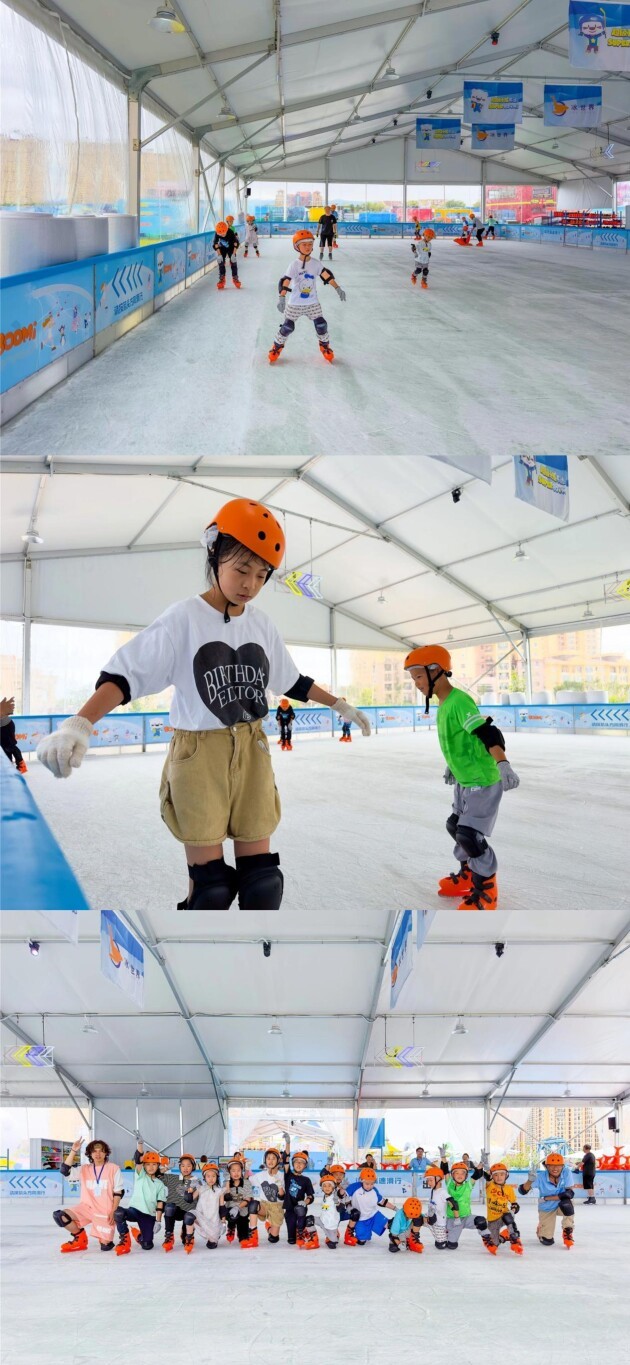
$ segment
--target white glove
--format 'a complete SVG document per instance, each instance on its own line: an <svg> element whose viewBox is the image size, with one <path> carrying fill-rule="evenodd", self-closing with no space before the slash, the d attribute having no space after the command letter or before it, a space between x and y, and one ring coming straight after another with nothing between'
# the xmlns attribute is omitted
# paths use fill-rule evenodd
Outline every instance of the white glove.
<svg viewBox="0 0 630 1365"><path fill-rule="evenodd" d="M520 779L507 760L501 760L498 764L502 788L503 792L515 789L520 785Z"/></svg>
<svg viewBox="0 0 630 1365"><path fill-rule="evenodd" d="M337 293L339 298L341 302L345 302L347 296L346 291L339 287L338 286Z"/></svg>
<svg viewBox="0 0 630 1365"><path fill-rule="evenodd" d="M37 748L37 756L40 762L58 778L68 778L73 768L79 767L87 750L93 729L93 723L84 717L74 716L62 722L58 729L42 740Z"/></svg>
<svg viewBox="0 0 630 1365"><path fill-rule="evenodd" d="M281 295L278 300L277 306L277 310L281 313L285 313L286 301L286 297L283 295Z"/></svg>
<svg viewBox="0 0 630 1365"><path fill-rule="evenodd" d="M343 699L338 699L335 704L334 708L338 715L344 720L357 724L361 730L362 734L366 737L371 734L371 726L368 717L361 711L356 709Z"/></svg>
<svg viewBox="0 0 630 1365"><path fill-rule="evenodd" d="M455 785L456 781L454 776L449 767L447 767L444 772L444 780L445 784L450 785Z"/></svg>
<svg viewBox="0 0 630 1365"><path fill-rule="evenodd" d="M527 1180L528 1183L535 1183L537 1176L537 1170L532 1168L528 1171Z"/></svg>

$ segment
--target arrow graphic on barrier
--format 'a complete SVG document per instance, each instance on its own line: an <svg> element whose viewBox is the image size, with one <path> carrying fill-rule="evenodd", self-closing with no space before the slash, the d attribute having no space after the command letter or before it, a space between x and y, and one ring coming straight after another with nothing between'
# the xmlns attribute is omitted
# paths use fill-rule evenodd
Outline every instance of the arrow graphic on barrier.
<svg viewBox="0 0 630 1365"><path fill-rule="evenodd" d="M42 1174L23 1174L21 1175L11 1175L9 1183L11 1187L25 1192L46 1193L46 1176Z"/></svg>
<svg viewBox="0 0 630 1365"><path fill-rule="evenodd" d="M591 714L593 719L626 728L630 725L630 708L626 706L615 706L607 705L602 707L598 707L593 710Z"/></svg>

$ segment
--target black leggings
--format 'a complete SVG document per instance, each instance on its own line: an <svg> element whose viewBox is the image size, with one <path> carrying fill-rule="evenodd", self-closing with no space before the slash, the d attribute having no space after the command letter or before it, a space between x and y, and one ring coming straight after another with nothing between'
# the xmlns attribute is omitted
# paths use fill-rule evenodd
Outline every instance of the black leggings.
<svg viewBox="0 0 630 1365"><path fill-rule="evenodd" d="M10 720L5 722L0 728L0 744L9 761L14 762L16 767L20 765L23 761L22 753L17 744L15 726L14 721Z"/></svg>
<svg viewBox="0 0 630 1365"><path fill-rule="evenodd" d="M226 272L226 257L228 255L231 272L234 279L238 276L238 269L236 257L232 255L232 251L227 252L225 248L219 248L219 257L218 266L220 279L225 278Z"/></svg>
<svg viewBox="0 0 630 1365"><path fill-rule="evenodd" d="M143 1249L151 1249L154 1244L154 1235L155 1217L138 1210L132 1206L126 1207L119 1205L114 1214L115 1223L121 1238L128 1234L128 1221L137 1224L141 1234L139 1242Z"/></svg>
<svg viewBox="0 0 630 1365"><path fill-rule="evenodd" d="M164 1216L164 1223L166 1235L173 1234L176 1222L182 1222L183 1225L182 1232L184 1232L192 1227L196 1221L196 1217L192 1208L185 1211L179 1207L172 1203L167 1203L165 1207Z"/></svg>
<svg viewBox="0 0 630 1365"><path fill-rule="evenodd" d="M285 1206L285 1219L287 1230L287 1239L290 1244L295 1245L297 1235L302 1233L304 1229L307 1212L306 1207L302 1205L298 1206L288 1202Z"/></svg>
<svg viewBox="0 0 630 1365"><path fill-rule="evenodd" d="M280 721L281 733L281 740L291 742L292 736L292 722L284 722Z"/></svg>
<svg viewBox="0 0 630 1365"><path fill-rule="evenodd" d="M333 234L331 230L330 232L322 232L320 238L320 248L323 252L326 246L330 252L333 246Z"/></svg>

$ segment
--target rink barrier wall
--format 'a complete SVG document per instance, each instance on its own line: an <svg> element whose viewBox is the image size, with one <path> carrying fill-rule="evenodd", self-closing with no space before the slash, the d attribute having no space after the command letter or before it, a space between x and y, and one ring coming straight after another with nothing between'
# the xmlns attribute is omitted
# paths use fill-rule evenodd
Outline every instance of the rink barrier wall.
<svg viewBox="0 0 630 1365"><path fill-rule="evenodd" d="M8 421L87 362L216 267L213 230L0 279L0 307L2 313L0 359L0 423ZM497 231L499 238L628 252L630 230L566 228L558 225L499 224ZM415 223L338 222L339 237L410 238L415 233ZM259 223L259 236L292 236L299 223ZM432 226L438 237L459 237L462 224L437 221L422 226Z"/></svg>
<svg viewBox="0 0 630 1365"><path fill-rule="evenodd" d="M41 814L29 790L25 778L18 773L4 753L0 752L0 817L2 828L2 876L0 884L0 910L84 911L90 908L81 888L47 823Z"/></svg>
<svg viewBox="0 0 630 1365"><path fill-rule="evenodd" d="M480 713L492 716L500 729L514 731L558 731L568 733L607 731L630 732L630 704L584 704L515 705L480 706ZM138 712L129 714L114 713L105 717L94 726L90 745L91 749L139 747L144 751L154 745L168 743L174 731L166 712ZM360 708L368 717L375 732L392 729L421 730L435 728L437 708L432 708L427 717L423 706L367 706ZM17 743L24 752L33 752L41 740L59 726L68 715L56 713L14 717ZM341 724L335 712L323 707L296 709L294 727L295 735L325 735L333 737L341 733ZM270 713L263 719L263 729L268 736L278 736L275 714ZM355 724L352 729L353 738L358 738L358 730Z"/></svg>
<svg viewBox="0 0 630 1365"><path fill-rule="evenodd" d="M0 1170L0 1198L39 1198L56 1199L60 1207L71 1203L78 1198L78 1177L73 1180L63 1176L59 1170ZM430 1191L425 1190L422 1174L406 1170L386 1170L378 1172L377 1181L379 1187L387 1196L403 1200L412 1195L426 1200ZM630 1197L630 1171L601 1171L595 1175L595 1198L619 1200L627 1204ZM134 1173L131 1169L121 1171L126 1200L131 1195ZM519 1184L527 1178L528 1169L510 1170L510 1183ZM484 1203L484 1183L480 1181L475 1190L475 1203ZM319 1171L313 1170L305 1173L311 1178L316 1189L319 1185ZM358 1178L358 1169L349 1169L346 1176L346 1184ZM519 1199L532 1203L537 1201L537 1193L533 1191ZM576 1203L587 1196L582 1188L575 1188ZM252 1172L252 1181L255 1187L257 1172ZM576 1173L576 1181L581 1176Z"/></svg>

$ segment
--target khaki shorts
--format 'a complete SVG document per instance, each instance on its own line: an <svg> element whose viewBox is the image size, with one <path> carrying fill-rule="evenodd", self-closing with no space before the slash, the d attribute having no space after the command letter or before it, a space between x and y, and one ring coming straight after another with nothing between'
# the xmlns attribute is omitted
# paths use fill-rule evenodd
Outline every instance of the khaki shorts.
<svg viewBox="0 0 630 1365"><path fill-rule="evenodd" d="M261 720L219 730L197 731L176 730L172 738L163 771L160 789L161 816L170 831L178 841L192 845L210 845L222 843L227 837L250 843L270 837L279 824L281 812L280 798L276 788L268 742Z"/></svg>
<svg viewBox="0 0 630 1365"><path fill-rule="evenodd" d="M260 1201L259 1217L270 1223L272 1227L279 1228L282 1224L284 1220L284 1210L282 1202L276 1201L277 1202Z"/></svg>

